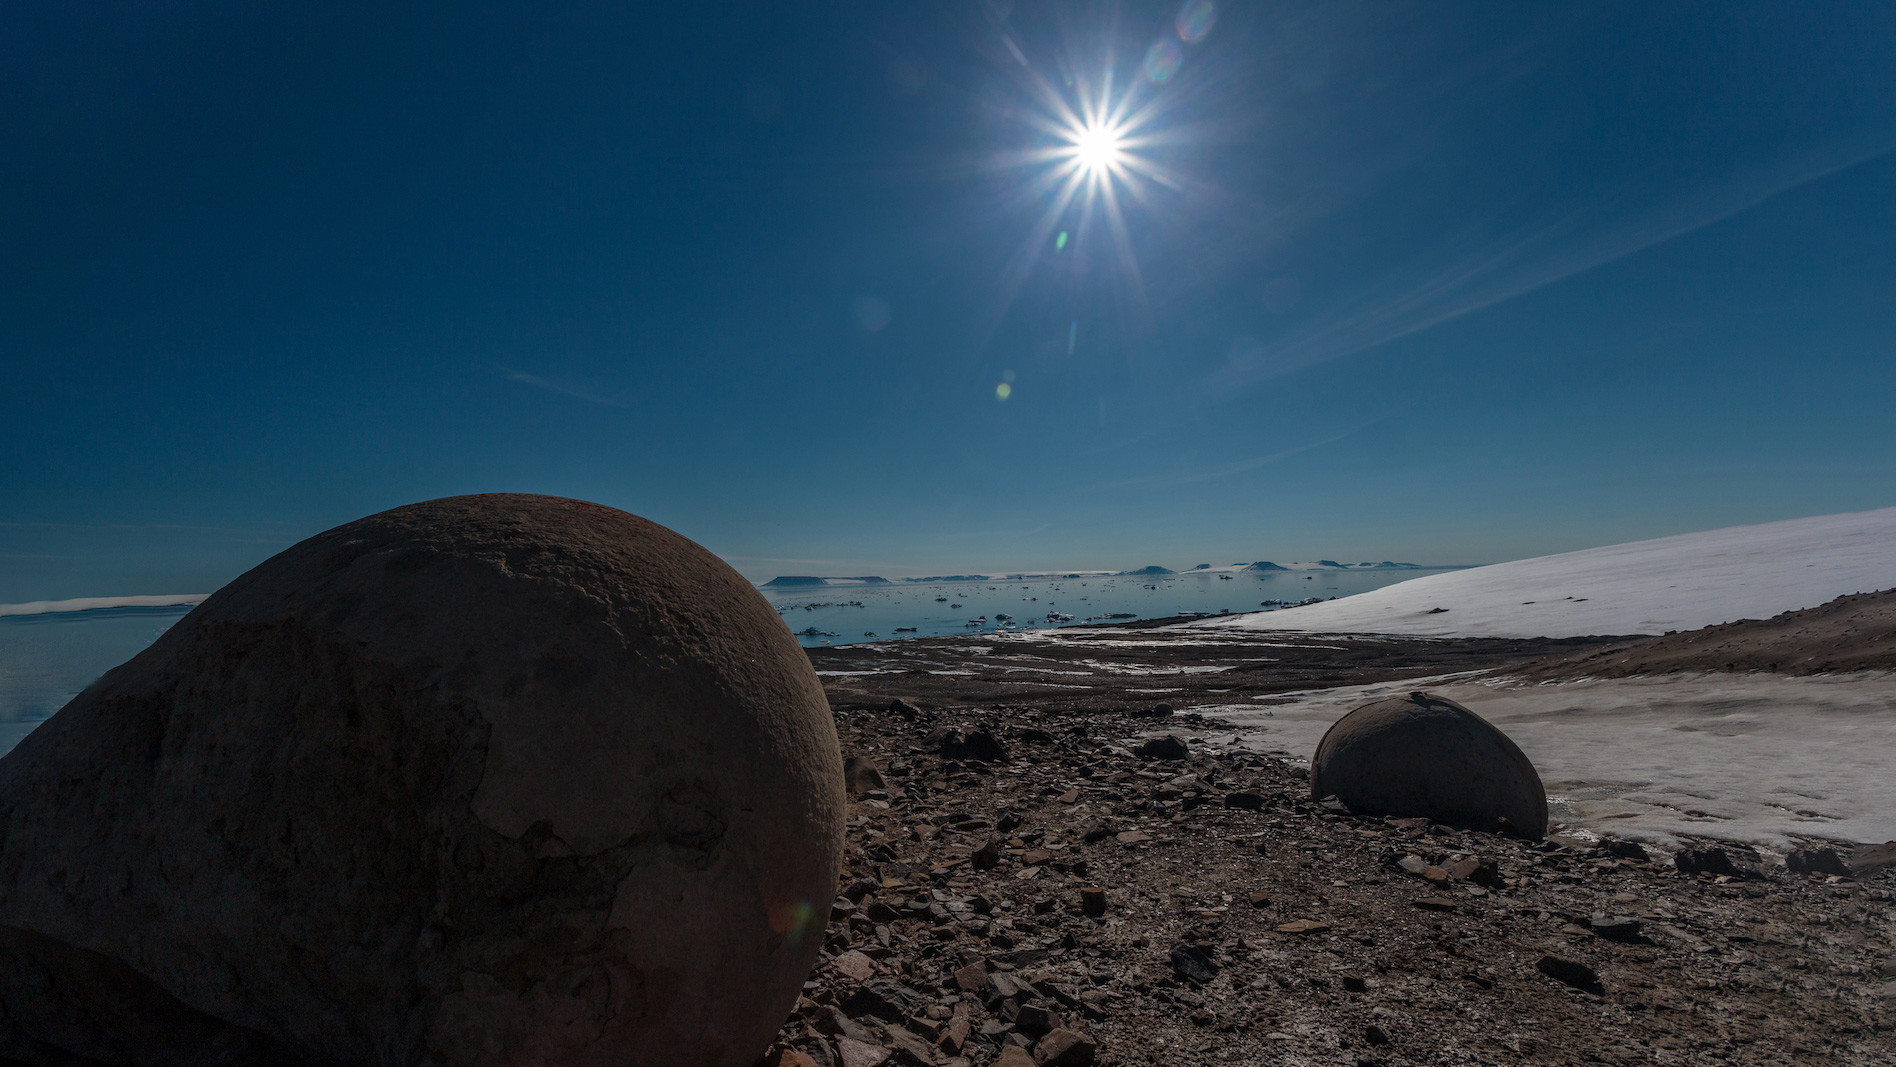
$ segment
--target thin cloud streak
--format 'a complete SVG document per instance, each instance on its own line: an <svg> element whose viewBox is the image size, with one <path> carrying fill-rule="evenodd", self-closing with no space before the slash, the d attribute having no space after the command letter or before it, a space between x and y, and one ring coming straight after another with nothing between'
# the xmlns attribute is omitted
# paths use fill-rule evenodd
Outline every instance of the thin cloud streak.
<svg viewBox="0 0 1896 1067"><path fill-rule="evenodd" d="M497 364L497 369L508 380L572 399L596 405L623 409L630 407L630 403L622 399L600 395L569 385Z"/></svg>
<svg viewBox="0 0 1896 1067"><path fill-rule="evenodd" d="M1895 152L1896 140L1887 140L1869 148L1808 154L1780 165L1771 174L1742 176L1701 195L1685 208L1658 208L1535 264L1528 259L1579 227L1585 219L1563 218L1433 272L1429 281L1362 309L1335 317L1285 344L1271 346L1265 366L1253 367L1242 384L1249 385L1303 368L1361 352L1507 302L1559 282L1741 215L1780 195Z"/></svg>
<svg viewBox="0 0 1896 1067"><path fill-rule="evenodd" d="M1169 485L1193 484L1225 478L1250 471L1342 441L1393 417L1397 412L1390 412L1362 422L1335 434L1294 447L1204 470L1168 475L1151 475L1116 481L1099 483L1097 489L1146 488Z"/></svg>

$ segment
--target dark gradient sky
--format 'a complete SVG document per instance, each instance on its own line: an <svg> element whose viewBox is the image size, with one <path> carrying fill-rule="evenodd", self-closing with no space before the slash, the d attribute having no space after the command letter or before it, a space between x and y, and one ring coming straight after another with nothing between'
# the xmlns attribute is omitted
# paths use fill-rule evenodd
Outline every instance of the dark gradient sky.
<svg viewBox="0 0 1896 1067"><path fill-rule="evenodd" d="M1175 3L400 4L19 1L0 18L0 601L211 589L294 539L384 507L451 493L515 489L592 498L672 525L750 573L899 573L1316 558L1483 562L1696 529L1896 504L1896 8L1882 3L1227 3L1197 44L1178 40ZM1142 157L1174 178L1124 202L1124 240L1074 206L1060 216L1027 151L1053 143L1031 120L1109 73L1150 115ZM1140 62L1163 38L1184 58L1162 84ZM1031 240L1043 221L1069 242Z"/></svg>

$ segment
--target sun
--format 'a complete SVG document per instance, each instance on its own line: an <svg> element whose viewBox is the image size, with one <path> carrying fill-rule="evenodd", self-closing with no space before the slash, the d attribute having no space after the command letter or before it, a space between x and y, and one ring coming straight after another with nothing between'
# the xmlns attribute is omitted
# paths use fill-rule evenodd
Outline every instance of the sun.
<svg viewBox="0 0 1896 1067"><path fill-rule="evenodd" d="M1004 109L1026 127L1031 141L996 158L1000 169L1025 172L1009 199L1032 212L1018 246L1002 270L1002 297L996 306L996 321L1035 270L1058 256L1074 266L1066 275L1073 278L1098 274L1135 309L1143 299L1143 283L1128 219L1129 208L1162 209L1161 195L1187 191L1185 176L1172 170L1166 157L1191 134L1164 120L1178 99L1176 90L1162 97L1159 92L1168 78L1150 76L1125 84L1117 79L1110 50L1094 75L1083 74L1078 63L1063 63L1061 78L1049 78L1034 70L1016 49L1024 84Z"/></svg>
<svg viewBox="0 0 1896 1067"><path fill-rule="evenodd" d="M1082 171L1093 177L1113 170L1124 159L1123 139L1119 130L1104 124L1090 124L1074 132L1071 151L1073 162Z"/></svg>

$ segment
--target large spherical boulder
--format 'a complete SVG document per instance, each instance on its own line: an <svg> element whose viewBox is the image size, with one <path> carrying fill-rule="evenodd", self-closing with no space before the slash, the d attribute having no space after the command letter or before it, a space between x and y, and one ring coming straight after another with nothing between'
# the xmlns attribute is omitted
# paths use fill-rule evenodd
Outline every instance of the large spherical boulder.
<svg viewBox="0 0 1896 1067"><path fill-rule="evenodd" d="M0 759L0 927L35 957L0 973L0 1045L60 1048L86 1039L32 1030L12 1006L87 981L75 969L112 976L108 1014L152 1002L169 1016L123 1022L175 1041L267 1048L316 1064L751 1065L792 1007L824 933L842 845L842 760L822 689L791 633L751 585L701 547L649 521L590 503L547 497L490 494L437 500L378 514L303 541L225 586L133 660L109 673ZM136 1050L114 1060L162 1062L174 1053Z"/></svg>
<svg viewBox="0 0 1896 1067"><path fill-rule="evenodd" d="M1357 812L1404 817L1425 817L1441 823L1487 831L1500 831L1537 839L1545 835L1547 824L1546 792L1532 763L1506 735L1462 705L1422 691L1359 706L1335 722L1321 739L1310 765L1312 796L1333 795Z"/></svg>

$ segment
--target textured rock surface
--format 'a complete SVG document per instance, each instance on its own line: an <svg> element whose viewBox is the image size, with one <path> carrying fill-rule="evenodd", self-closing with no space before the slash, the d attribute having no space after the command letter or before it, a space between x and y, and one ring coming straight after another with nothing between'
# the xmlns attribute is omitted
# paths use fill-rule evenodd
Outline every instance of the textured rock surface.
<svg viewBox="0 0 1896 1067"><path fill-rule="evenodd" d="M1419 692L1358 707L1332 725L1320 742L1310 764L1312 796L1334 795L1358 813L1426 818L1445 824L1489 831L1502 829L1533 838L1545 836L1548 816L1544 788L1531 762L1511 740L1476 714L1453 702Z"/></svg>
<svg viewBox="0 0 1896 1067"><path fill-rule="evenodd" d="M0 923L43 948L32 966L0 969L0 1006L14 1048L64 1047L57 1027L32 1021L44 991L123 964L117 1004L151 1002L174 1018L124 1026L169 1026L177 1041L277 1047L312 1064L751 1064L791 1007L821 939L841 847L842 767L823 693L804 655L774 612L742 578L697 545L645 520L597 505L546 497L496 495L441 499L372 516L294 545L219 591L146 651L89 688L0 762ZM178 1062L135 1047L118 1062Z"/></svg>

